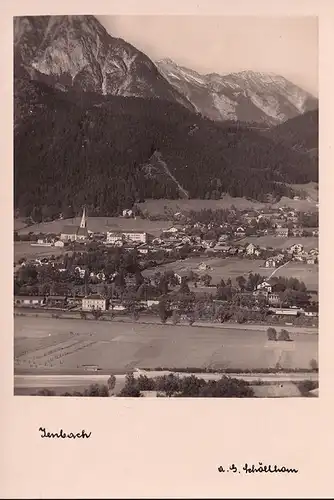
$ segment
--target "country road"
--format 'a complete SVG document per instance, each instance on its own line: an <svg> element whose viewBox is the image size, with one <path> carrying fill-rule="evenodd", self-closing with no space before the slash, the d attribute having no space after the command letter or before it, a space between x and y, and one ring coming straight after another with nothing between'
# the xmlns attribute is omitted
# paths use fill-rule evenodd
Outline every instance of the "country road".
<svg viewBox="0 0 334 500"><path fill-rule="evenodd" d="M250 324L228 323L230 322L222 323L214 322L196 321L192 327L211 328L224 330L231 329L257 331L266 331L271 326L278 328L286 327L287 325L272 325L265 323ZM113 320L107 323L113 324L121 323L156 325L161 325L161 320L156 316L145 315L134 321L130 316L121 316L113 318ZM28 310L25 308L19 308L15 307L16 315L18 317L30 317L51 318L52 316L50 311L40 309ZM313 335L318 335L318 326L302 326L288 325L290 331L296 333L301 333ZM67 314L63 314L57 319L58 321L71 319L73 320L82 321L82 320L77 312ZM189 326L189 321L181 320L177 325L173 325L175 328L179 328L183 326ZM164 325L172 325L171 321L167 321ZM87 320L92 323L97 323L94 319ZM287 322L290 320L287 317Z"/></svg>
<svg viewBox="0 0 334 500"><path fill-rule="evenodd" d="M28 388L34 389L56 387L70 388L73 387L87 387L91 384L97 383L106 385L109 375L86 374L88 375L14 375L14 385L15 389ZM237 374L229 373L227 376L244 380L251 383L260 380L266 383L279 383L296 382L306 380L318 381L318 373L302 372L297 373L290 373L268 374L258 373L248 374ZM224 375L220 373L195 373L173 372L176 375L182 378L192 375L205 380L218 380ZM172 372L168 371L149 371L140 370L133 372L136 379L142 374L150 378L166 375ZM125 380L126 374L115 375L117 385L124 384Z"/></svg>

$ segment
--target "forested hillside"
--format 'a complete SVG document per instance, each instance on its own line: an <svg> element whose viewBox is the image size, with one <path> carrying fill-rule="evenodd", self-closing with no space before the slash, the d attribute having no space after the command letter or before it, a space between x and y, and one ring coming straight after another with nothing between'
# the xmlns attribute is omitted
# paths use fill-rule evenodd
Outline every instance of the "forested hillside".
<svg viewBox="0 0 334 500"><path fill-rule="evenodd" d="M176 103L161 100L97 95L93 93L63 93L42 84L21 79L15 82L15 207L20 209L20 214L51 217L63 212L65 216L78 212L84 203L92 214L111 215L118 214L120 210L146 198L177 198L186 194L191 198L219 198L224 192L234 196L249 197L263 201L269 192L278 198L291 192L283 183L302 183L317 179L317 162L245 126L219 123L202 118Z"/></svg>
<svg viewBox="0 0 334 500"><path fill-rule="evenodd" d="M300 116L292 118L281 124L267 131L267 136L276 142L289 147L297 151L308 153L317 154L318 150L318 144L319 114L317 109L303 114Z"/></svg>

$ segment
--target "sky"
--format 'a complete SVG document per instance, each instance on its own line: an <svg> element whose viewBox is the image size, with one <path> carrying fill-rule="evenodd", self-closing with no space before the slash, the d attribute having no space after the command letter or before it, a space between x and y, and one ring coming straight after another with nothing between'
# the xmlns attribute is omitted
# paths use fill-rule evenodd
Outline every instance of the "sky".
<svg viewBox="0 0 334 500"><path fill-rule="evenodd" d="M215 72L221 74L246 70L275 73L283 76L316 96L318 95L318 26L316 17L267 17L187 16L148 16L96 16L112 36L122 38L146 54L154 61L164 58L170 58L180 65L185 66L201 73L210 73Z"/></svg>

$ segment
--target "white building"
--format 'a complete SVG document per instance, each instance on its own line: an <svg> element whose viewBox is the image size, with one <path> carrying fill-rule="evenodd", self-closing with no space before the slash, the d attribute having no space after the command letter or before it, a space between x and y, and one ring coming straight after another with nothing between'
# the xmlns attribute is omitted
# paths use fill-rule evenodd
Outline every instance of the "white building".
<svg viewBox="0 0 334 500"><path fill-rule="evenodd" d="M291 246L289 250L289 254L290 252L293 253L301 253L303 250L303 245L299 244L295 244Z"/></svg>
<svg viewBox="0 0 334 500"><path fill-rule="evenodd" d="M266 260L265 265L266 268L274 268L276 267L276 263L275 259L271 258L270 258Z"/></svg>
<svg viewBox="0 0 334 500"><path fill-rule="evenodd" d="M60 248L64 247L64 242L60 240L59 240L55 242L54 245L56 247L62 247Z"/></svg>
<svg viewBox="0 0 334 500"><path fill-rule="evenodd" d="M106 309L106 299L101 297L100 295L92 295L86 297L82 299L82 310L85 311L89 311L96 310L105 311Z"/></svg>
<svg viewBox="0 0 334 500"><path fill-rule="evenodd" d="M268 292L269 293L273 292L272 291L272 287L269 283L264 281L265 282L263 282L257 286L257 290L264 290Z"/></svg>
<svg viewBox="0 0 334 500"><path fill-rule="evenodd" d="M113 244L114 244L119 241L121 241L123 240L123 236L122 233L118 232L117 233L113 232L107 232L106 243Z"/></svg>
<svg viewBox="0 0 334 500"><path fill-rule="evenodd" d="M14 302L16 306L39 306L43 305L45 301L44 297L30 296L17 296L14 298Z"/></svg>
<svg viewBox="0 0 334 500"><path fill-rule="evenodd" d="M123 232L107 232L107 237L106 242L110 244L114 244L119 241L128 241L142 243L146 243L148 238L147 237L147 233L145 232L133 231L125 231Z"/></svg>
<svg viewBox="0 0 334 500"><path fill-rule="evenodd" d="M85 276L86 270L84 269L82 269L78 266L75 267L75 272L76 270L79 274L80 278L82 278L82 280Z"/></svg>
<svg viewBox="0 0 334 500"><path fill-rule="evenodd" d="M246 250L247 255L253 255L255 251L256 248L254 244L250 243L251 244L247 245Z"/></svg>

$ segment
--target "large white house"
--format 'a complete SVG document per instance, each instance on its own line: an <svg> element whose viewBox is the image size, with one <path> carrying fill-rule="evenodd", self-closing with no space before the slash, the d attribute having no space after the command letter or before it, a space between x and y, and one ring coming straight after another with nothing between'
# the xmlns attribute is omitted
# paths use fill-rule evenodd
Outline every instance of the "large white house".
<svg viewBox="0 0 334 500"><path fill-rule="evenodd" d="M273 292L272 291L272 287L271 284L265 281L257 285L257 290L263 290L269 293Z"/></svg>
<svg viewBox="0 0 334 500"><path fill-rule="evenodd" d="M85 311L89 311L96 310L105 311L106 309L106 299L101 297L100 295L89 295L91 296L84 297L82 300L82 310Z"/></svg>
<svg viewBox="0 0 334 500"><path fill-rule="evenodd" d="M114 244L119 241L128 241L142 243L146 243L148 238L148 236L146 232L134 231L126 231L122 232L107 232L107 237L106 242L110 244Z"/></svg>

